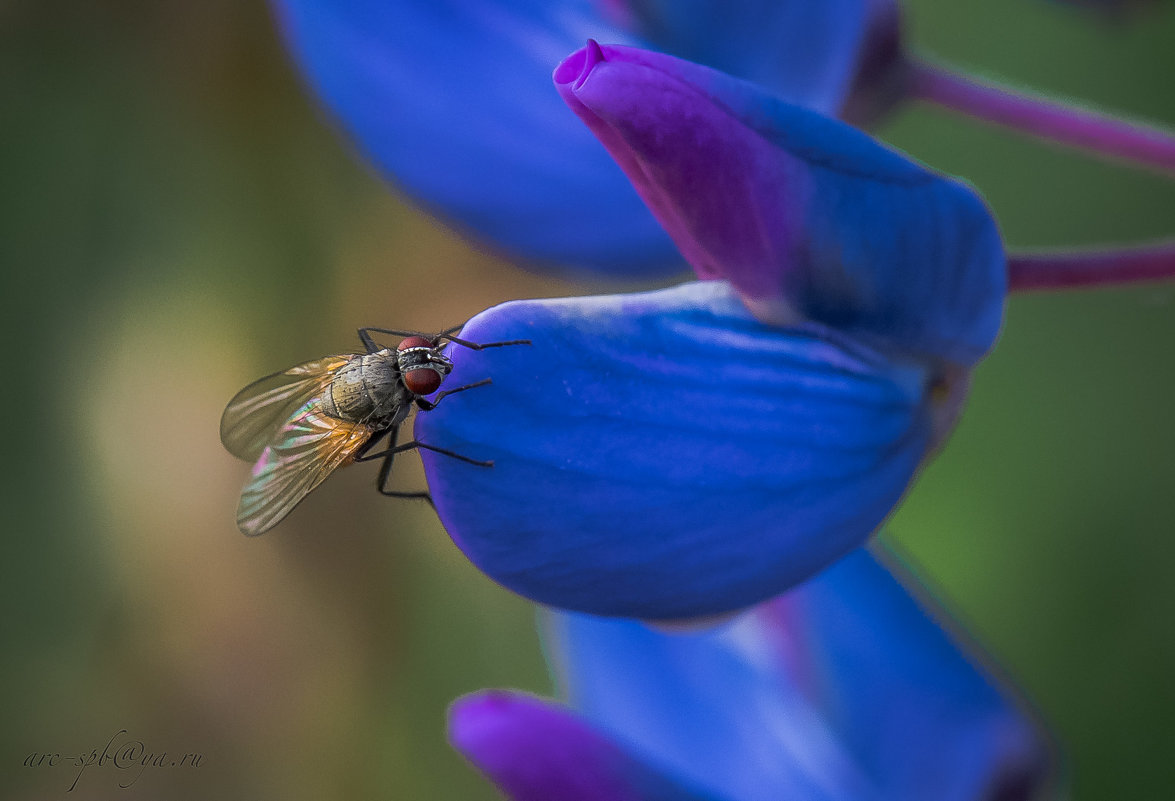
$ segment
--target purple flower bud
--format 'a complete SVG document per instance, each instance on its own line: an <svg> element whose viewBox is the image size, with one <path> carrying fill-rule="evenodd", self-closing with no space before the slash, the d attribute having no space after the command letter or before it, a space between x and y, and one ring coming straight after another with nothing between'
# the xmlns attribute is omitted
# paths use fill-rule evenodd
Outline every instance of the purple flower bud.
<svg viewBox="0 0 1175 801"><path fill-rule="evenodd" d="M995 223L976 194L963 185L921 168L852 128L777 99L751 84L676 58L626 47L599 46L593 41L561 63L554 76L561 95L617 160L700 277L729 279L759 319L783 325L809 318L896 349L967 366L985 355L999 331L1006 285L1004 253Z"/></svg>

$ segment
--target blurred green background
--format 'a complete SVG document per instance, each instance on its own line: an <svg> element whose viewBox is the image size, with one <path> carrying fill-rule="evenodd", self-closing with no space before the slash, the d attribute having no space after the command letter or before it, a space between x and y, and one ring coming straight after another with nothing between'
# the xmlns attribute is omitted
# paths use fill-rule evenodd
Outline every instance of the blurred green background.
<svg viewBox="0 0 1175 801"><path fill-rule="evenodd" d="M5 343L12 363L4 477L3 644L0 792L11 799L490 799L496 795L443 741L444 707L460 693L491 685L550 691L527 603L496 587L465 563L426 506L382 499L371 490L373 470L342 470L272 535L247 541L234 528L233 512L247 469L222 451L215 432L223 404L248 380L299 361L352 348L358 324L440 329L504 299L610 290L540 278L480 254L395 197L357 161L304 92L281 50L263 3L46 0L0 4L0 174ZM1021 684L1064 746L1075 799L1170 798L1175 734L1175 550L1174 287L1015 297L998 350L977 372L973 396L956 435L919 481L889 529L941 595ZM1175 14L1171 8L1123 23L1035 0L922 0L909 3L909 38L917 48L958 66L1175 127ZM911 107L894 117L880 134L935 167L966 177L985 193L1013 247L1093 244L1175 235L1175 182L1048 147L929 109ZM31 752L79 753L101 747L122 728L153 751L202 753L199 769L148 770L125 790L133 775L91 768L69 793L76 769L21 766Z"/></svg>

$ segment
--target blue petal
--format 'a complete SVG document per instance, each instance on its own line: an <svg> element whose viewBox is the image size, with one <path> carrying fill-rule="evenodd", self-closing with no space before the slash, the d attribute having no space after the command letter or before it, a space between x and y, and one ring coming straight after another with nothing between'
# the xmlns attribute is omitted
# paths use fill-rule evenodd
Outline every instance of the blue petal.
<svg viewBox="0 0 1175 801"><path fill-rule="evenodd" d="M827 674L823 687L813 693L842 740L889 798L934 801L971 799L1031 799L1051 765L1044 734L993 677L980 672L981 659L969 659L897 579L904 574L891 557L888 570L864 550L838 563L832 570L776 602L776 614L801 626L796 631L808 644L810 660ZM917 585L913 577L904 576L907 586Z"/></svg>
<svg viewBox="0 0 1175 801"><path fill-rule="evenodd" d="M514 801L714 801L718 798L688 789L680 782L658 771L566 708L520 693L489 691L460 698L450 709L449 734L451 742Z"/></svg>
<svg viewBox="0 0 1175 801"><path fill-rule="evenodd" d="M562 57L592 35L625 42L632 39L601 19L587 0L513 2L328 0L278 0L277 7L287 42L314 89L355 139L366 156L411 195L461 230L527 259L649 277L683 272L685 268L671 241L641 203L628 181L592 136L570 115L550 86L550 72Z"/></svg>
<svg viewBox="0 0 1175 801"><path fill-rule="evenodd" d="M894 363L816 325L777 330L754 321L725 282L698 282L652 293L509 303L484 312L469 322L462 336L480 342L529 338L534 344L481 351L450 348L455 368L446 385L455 387L490 378L494 384L455 395L416 419L416 438L495 465L483 468L427 451L422 454L437 511L453 539L485 574L538 602L595 613L653 619L701 616L746 607L799 582L862 543L896 505L926 450L929 430L926 370L919 365Z"/></svg>
<svg viewBox="0 0 1175 801"><path fill-rule="evenodd" d="M751 84L671 56L625 47L592 44L574 53L556 70L555 81L563 97L615 157L700 277L729 279L760 318L772 322L798 312L822 323L914 353L969 367L986 353L999 333L1006 285L1006 264L998 231L982 200L967 186L930 172L848 126L776 99Z"/></svg>
<svg viewBox="0 0 1175 801"><path fill-rule="evenodd" d="M837 801L972 801L976 799L1029 799L1047 773L1047 752L1040 733L1012 700L976 667L867 551L862 549L785 596L710 632L669 635L638 623L553 613L549 646L574 708L633 751L707 787L720 788L734 801L765 801L786 798Z"/></svg>

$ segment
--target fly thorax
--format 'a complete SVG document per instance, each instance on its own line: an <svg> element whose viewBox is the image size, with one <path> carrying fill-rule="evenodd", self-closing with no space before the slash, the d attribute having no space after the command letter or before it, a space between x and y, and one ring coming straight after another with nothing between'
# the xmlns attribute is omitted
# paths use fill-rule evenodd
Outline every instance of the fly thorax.
<svg viewBox="0 0 1175 801"><path fill-rule="evenodd" d="M378 422L392 417L411 398L400 383L396 357L389 349L372 354L367 354L353 360L336 374L322 402L323 410L331 416L351 422Z"/></svg>

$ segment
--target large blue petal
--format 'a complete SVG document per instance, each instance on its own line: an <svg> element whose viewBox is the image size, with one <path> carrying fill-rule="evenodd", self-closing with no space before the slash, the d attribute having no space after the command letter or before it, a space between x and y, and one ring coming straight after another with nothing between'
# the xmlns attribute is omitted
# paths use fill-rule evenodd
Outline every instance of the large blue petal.
<svg viewBox="0 0 1175 801"><path fill-rule="evenodd" d="M646 277L682 272L686 268L669 239L598 142L568 113L550 87L550 72L562 57L590 37L611 42L638 43L640 38L587 0L274 0L286 41L314 90L381 171L429 209L463 231L520 258ZM835 113L866 29L878 15L864 9L865 0L793 1L778 3L770 12L763 0L744 0L707 9L698 4L686 10L667 4L636 25L655 35L657 48L715 60L735 74L764 78L768 86L789 99Z"/></svg>
<svg viewBox="0 0 1175 801"><path fill-rule="evenodd" d="M1048 760L1042 735L1014 702L964 654L869 553L862 549L788 594L708 633L668 634L637 623L561 613L551 615L550 657L562 676L572 706L631 750L705 786L719 788L735 801L774 801L780 798L839 801L1027 801L1046 775Z"/></svg>
<svg viewBox="0 0 1175 801"><path fill-rule="evenodd" d="M560 59L590 35L630 42L624 33L602 19L587 0L491 0L485 3L466 0L277 0L282 31L312 86L357 141L365 155L412 196L461 230L523 258L649 277L685 271L679 254L598 142L570 115L550 86L550 72Z"/></svg>
<svg viewBox="0 0 1175 801"><path fill-rule="evenodd" d="M796 312L851 333L959 365L971 365L988 351L999 330L1006 287L1006 261L996 225L980 198L966 186L926 170L848 126L770 96L756 86L702 66L657 53L625 47L599 46L593 42L567 59L554 74L561 95L617 159L700 277L730 279L761 320L787 320Z"/></svg>
<svg viewBox="0 0 1175 801"><path fill-rule="evenodd" d="M717 801L718 797L693 790L638 758L570 710L559 705L519 693L487 691L460 698L449 711L449 735L451 742L514 801L706 801Z"/></svg>
<svg viewBox="0 0 1175 801"><path fill-rule="evenodd" d="M456 543L485 573L506 586L541 603L601 614L653 618L694 617L746 607L799 582L863 542L897 503L925 452L929 433L927 370L916 364L897 364L817 325L778 329L756 322L725 282L700 282L651 293L508 303L483 312L468 323L463 336L481 342L530 338L534 344L483 351L450 348L455 367L449 387L492 378L493 384L450 397L415 421L418 440L496 464L483 468L430 452L421 453L440 517Z"/></svg>

